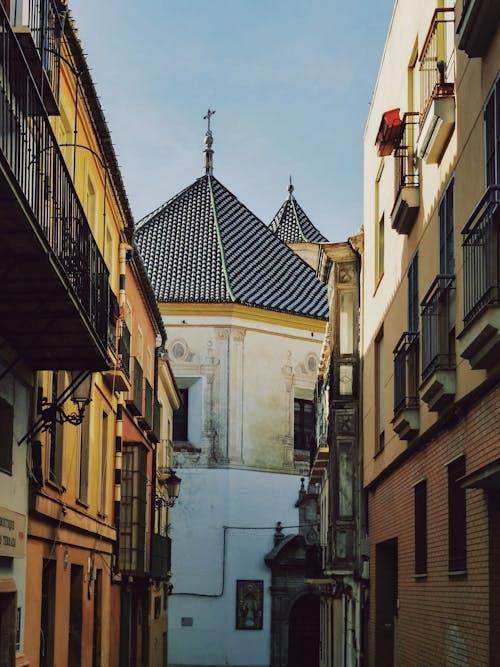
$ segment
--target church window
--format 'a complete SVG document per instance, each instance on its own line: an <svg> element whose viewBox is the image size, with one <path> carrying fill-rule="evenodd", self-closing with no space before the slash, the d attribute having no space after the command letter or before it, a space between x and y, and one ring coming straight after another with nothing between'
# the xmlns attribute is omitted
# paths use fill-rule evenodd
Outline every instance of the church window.
<svg viewBox="0 0 500 667"><path fill-rule="evenodd" d="M173 413L173 437L174 441L188 441L188 414L189 392L189 388L180 388L181 402L179 409Z"/></svg>
<svg viewBox="0 0 500 667"><path fill-rule="evenodd" d="M303 450L309 450L312 436L314 431L314 412L313 401L299 398L294 398L294 449Z"/></svg>

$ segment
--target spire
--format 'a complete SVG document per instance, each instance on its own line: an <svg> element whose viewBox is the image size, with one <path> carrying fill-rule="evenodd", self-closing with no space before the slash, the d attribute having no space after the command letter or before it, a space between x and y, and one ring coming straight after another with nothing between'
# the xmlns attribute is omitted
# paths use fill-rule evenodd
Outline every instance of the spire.
<svg viewBox="0 0 500 667"><path fill-rule="evenodd" d="M213 138L212 133L210 127L210 122L211 116L215 115L215 110L212 111L209 107L207 114L203 117L207 122L207 131L205 135L204 146L205 146L204 151L205 157L204 164L205 170L205 174L213 175L213 155L214 151L212 150Z"/></svg>
<svg viewBox="0 0 500 667"><path fill-rule="evenodd" d="M292 198L292 194L294 190L294 187L292 183L292 178L290 174L289 179L289 184L287 189L288 189L289 196L290 200Z"/></svg>

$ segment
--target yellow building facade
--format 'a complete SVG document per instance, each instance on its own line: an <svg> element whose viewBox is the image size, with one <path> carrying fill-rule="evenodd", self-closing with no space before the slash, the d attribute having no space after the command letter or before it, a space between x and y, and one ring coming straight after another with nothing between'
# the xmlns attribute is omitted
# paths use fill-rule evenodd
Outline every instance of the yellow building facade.
<svg viewBox="0 0 500 667"><path fill-rule="evenodd" d="M172 415L180 400L163 352L166 336L153 293L133 247L133 221L110 136L67 3L57 0L3 0L0 4L2 43L0 58L1 125L0 142L0 251L3 276L0 323L0 429L2 433L0 464L0 624L2 628L1 665L90 665L137 664L136 656L150 664L162 664L164 653L148 660L160 637L166 644L166 612L170 569L166 514L156 511L169 505L167 477L157 477L157 447L165 468L169 463ZM129 633L123 631L125 587L137 575L143 584L141 632L127 647ZM121 575L140 539L144 560L137 572ZM143 535L132 545L125 527L141 515ZM130 484L140 475L143 485L140 498L130 493ZM139 382L132 360L142 355L144 370ZM130 454L137 444L144 471ZM130 304L134 307L132 337L130 325ZM155 592L163 595L159 605Z"/></svg>
<svg viewBox="0 0 500 667"><path fill-rule="evenodd" d="M399 0L395 5L365 131L364 156L364 232L362 317L364 484L367 493L370 549L369 665L469 664L492 665L497 663L499 619L494 600L498 597L495 560L498 555L499 432L498 427L498 168L500 41L498 2L414 2Z"/></svg>

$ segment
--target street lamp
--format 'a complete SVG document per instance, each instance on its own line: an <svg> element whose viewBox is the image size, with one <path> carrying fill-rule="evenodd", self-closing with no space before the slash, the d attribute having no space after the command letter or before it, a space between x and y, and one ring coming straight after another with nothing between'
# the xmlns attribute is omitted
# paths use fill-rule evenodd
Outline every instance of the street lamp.
<svg viewBox="0 0 500 667"><path fill-rule="evenodd" d="M168 498L160 495L155 495L155 505L156 509L163 507L173 507L180 494L181 479L176 475L175 470L169 469L169 476L165 478L160 478L159 482L162 486L166 486Z"/></svg>
<svg viewBox="0 0 500 667"><path fill-rule="evenodd" d="M76 426L83 422L86 406L90 403L93 383L93 375L91 371L70 371L71 381L68 387L52 402L45 397L41 388L38 389L37 410L39 417L25 436L18 442L19 446L25 441L29 441L40 432L48 431L53 432L57 424L69 423ZM66 413L63 405L70 398L77 408L75 412Z"/></svg>

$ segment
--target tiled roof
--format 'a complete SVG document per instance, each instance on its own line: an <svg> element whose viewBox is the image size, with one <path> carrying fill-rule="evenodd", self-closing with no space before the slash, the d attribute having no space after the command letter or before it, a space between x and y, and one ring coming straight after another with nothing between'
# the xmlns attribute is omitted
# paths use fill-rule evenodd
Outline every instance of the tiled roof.
<svg viewBox="0 0 500 667"><path fill-rule="evenodd" d="M327 242L327 239L317 230L291 193L283 204L273 219L270 225L270 229L279 239L285 243L302 243L306 242L317 243Z"/></svg>
<svg viewBox="0 0 500 667"><path fill-rule="evenodd" d="M163 302L231 302L327 320L328 312L326 286L319 281L311 268L285 245L247 208L213 176L206 174L138 223L136 234L136 242L154 288L157 299Z"/></svg>

